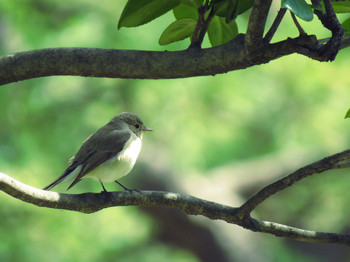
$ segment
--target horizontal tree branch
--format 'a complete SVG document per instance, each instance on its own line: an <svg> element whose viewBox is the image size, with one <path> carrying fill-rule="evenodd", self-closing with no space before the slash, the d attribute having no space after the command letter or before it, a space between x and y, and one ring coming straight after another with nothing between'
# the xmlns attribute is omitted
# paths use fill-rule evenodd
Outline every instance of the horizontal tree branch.
<svg viewBox="0 0 350 262"><path fill-rule="evenodd" d="M227 206L193 197L185 194L157 191L125 191L75 194L67 194L41 190L22 183L5 174L0 172L0 190L18 199L38 206L75 211L86 213L93 213L108 207L119 206L158 206L176 208L182 210L188 214L195 215L203 215L212 219L221 219L233 224L238 221L233 217L237 209Z"/></svg>
<svg viewBox="0 0 350 262"><path fill-rule="evenodd" d="M299 53L320 61L328 61L322 55L317 53L318 42L315 36L306 36L289 39L276 43L262 46L259 50L259 55L245 52L245 35L241 34L234 39L223 45L206 49L192 48L181 51L148 51L84 48L55 48L35 50L7 55L0 57L0 85L28 79L49 76L67 75L91 77L124 78L151 79L167 79L220 74L261 64L294 53ZM346 44L342 44L342 48L349 46L348 40Z"/></svg>
<svg viewBox="0 0 350 262"><path fill-rule="evenodd" d="M283 178L265 187L247 201L240 207L233 207L201 199L188 195L184 194L160 191L130 191L91 193L75 194L67 194L45 191L24 184L0 172L0 190L18 199L38 206L82 212L83 213L93 213L105 208L117 206L143 206L166 207L175 208L183 211L190 215L201 215L213 219L217 219L225 221L229 223L238 225L254 232L262 232L303 241L341 244L350 246L350 235L311 231L297 228L273 222L258 220L250 216L251 211L258 205L272 195L292 185L296 182L311 175L319 173L332 169L347 167L347 165L342 165L350 160L350 149L346 151L327 157L310 165L306 166Z"/></svg>

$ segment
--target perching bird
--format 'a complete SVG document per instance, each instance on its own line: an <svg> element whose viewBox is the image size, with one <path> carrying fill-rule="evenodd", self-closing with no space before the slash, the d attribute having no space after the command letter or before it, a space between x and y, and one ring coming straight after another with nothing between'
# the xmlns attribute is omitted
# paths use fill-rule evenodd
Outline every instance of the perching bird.
<svg viewBox="0 0 350 262"><path fill-rule="evenodd" d="M85 177L92 177L99 180L105 192L106 190L102 182L116 182L126 190L129 189L116 180L130 173L134 165L141 149L141 142L144 131L152 131L152 129L146 127L140 118L136 114L125 112L114 117L111 121L91 135L85 140L76 154L69 160L70 166L65 170L63 174L50 184L43 189L49 190L60 183L74 180L68 188L69 189Z"/></svg>

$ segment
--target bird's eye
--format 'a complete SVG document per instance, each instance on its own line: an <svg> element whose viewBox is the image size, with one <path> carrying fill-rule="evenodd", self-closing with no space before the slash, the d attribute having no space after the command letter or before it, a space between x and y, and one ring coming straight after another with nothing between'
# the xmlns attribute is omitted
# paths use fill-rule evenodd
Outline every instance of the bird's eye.
<svg viewBox="0 0 350 262"><path fill-rule="evenodd" d="M135 124L136 129L139 129L140 125L139 124Z"/></svg>

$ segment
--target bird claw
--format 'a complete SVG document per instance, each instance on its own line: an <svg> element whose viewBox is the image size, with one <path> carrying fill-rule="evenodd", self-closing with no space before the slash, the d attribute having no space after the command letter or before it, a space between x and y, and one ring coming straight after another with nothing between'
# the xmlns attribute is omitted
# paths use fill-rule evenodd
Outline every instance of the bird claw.
<svg viewBox="0 0 350 262"><path fill-rule="evenodd" d="M133 192L140 193L141 193L141 190L134 188L136 189L128 189L130 188L126 189L127 191L133 193Z"/></svg>

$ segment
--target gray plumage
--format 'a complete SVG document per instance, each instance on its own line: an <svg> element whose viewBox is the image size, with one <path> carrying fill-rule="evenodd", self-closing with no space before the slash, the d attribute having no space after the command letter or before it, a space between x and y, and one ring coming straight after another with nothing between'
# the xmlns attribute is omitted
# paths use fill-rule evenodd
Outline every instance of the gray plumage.
<svg viewBox="0 0 350 262"><path fill-rule="evenodd" d="M44 188L44 190L48 190L60 183L68 180L69 175L75 176L74 180L68 188L67 190L74 186L77 183L85 176L107 161L113 159L118 156L121 152L125 152L126 148L125 147L130 145L129 138L133 138L130 141L139 140L140 146L141 148L141 140L144 131L151 131L151 129L147 128L136 114L126 112L117 116L86 139L76 154L69 161L70 165L61 176ZM123 173L118 175L117 179L129 173L135 162L140 148L137 148L138 152L133 153L137 155L132 159L133 163L130 163L131 166L129 171L120 171ZM98 175L98 177L102 185L101 179Z"/></svg>

